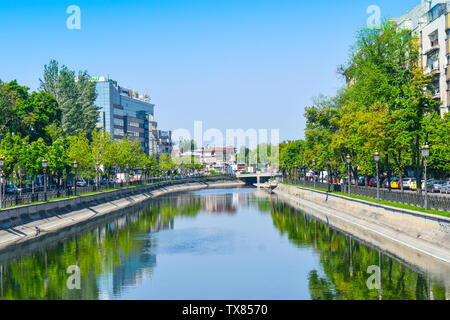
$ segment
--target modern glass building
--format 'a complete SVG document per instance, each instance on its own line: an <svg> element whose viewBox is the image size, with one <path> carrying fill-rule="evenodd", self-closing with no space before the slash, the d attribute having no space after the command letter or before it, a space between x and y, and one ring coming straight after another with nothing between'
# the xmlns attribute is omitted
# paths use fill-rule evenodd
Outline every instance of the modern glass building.
<svg viewBox="0 0 450 320"><path fill-rule="evenodd" d="M154 122L154 104L150 103L150 98L146 95L140 97L139 93L118 85L116 81L102 77L92 78L96 83L97 98L95 104L101 108L97 126L99 128L105 128L106 132L112 134L115 139L121 139L126 135L133 137L139 140L144 150L148 154L153 153L151 147L154 142L151 133L151 127L149 123Z"/></svg>

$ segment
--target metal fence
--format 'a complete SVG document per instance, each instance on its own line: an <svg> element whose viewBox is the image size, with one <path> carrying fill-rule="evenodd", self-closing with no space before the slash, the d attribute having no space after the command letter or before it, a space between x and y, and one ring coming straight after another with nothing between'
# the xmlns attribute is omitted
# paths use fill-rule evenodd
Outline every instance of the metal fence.
<svg viewBox="0 0 450 320"><path fill-rule="evenodd" d="M412 192L390 191L386 189L380 188L380 200L393 202L420 207L424 207L425 197L424 193L420 194ZM444 195L438 195L428 194L428 205L430 209L450 212L450 196ZM351 185L351 194L377 199L377 188L359 186ZM294 179L284 178L283 181L287 183L312 187L328 190L328 183L324 183L317 181L306 181L302 179ZM348 185L336 184L330 184L330 192L341 192L348 193Z"/></svg>
<svg viewBox="0 0 450 320"><path fill-rule="evenodd" d="M154 179L155 178L145 179L145 181L132 181L125 183L104 184L97 187L96 185L83 187L76 186L76 195L81 195L113 189L126 188L135 186L139 186L151 184L156 188L165 187L171 185L173 185L194 182L210 182L224 180L232 180L236 177L232 175L222 175L220 176L190 177L184 178ZM5 208L20 205L28 204L45 201L45 194L41 189L39 192L8 195L8 194L5 195L1 204L1 208ZM70 197L75 195L75 188L68 188L64 189L52 189L47 191L46 196L47 200Z"/></svg>

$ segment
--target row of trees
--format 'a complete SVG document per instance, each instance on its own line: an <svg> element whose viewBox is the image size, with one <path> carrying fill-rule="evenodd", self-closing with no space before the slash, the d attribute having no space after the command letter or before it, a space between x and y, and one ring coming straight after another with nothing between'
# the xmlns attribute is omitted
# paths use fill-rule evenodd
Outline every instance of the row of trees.
<svg viewBox="0 0 450 320"><path fill-rule="evenodd" d="M127 168L131 170L146 167L148 175L174 170L176 165L169 156L161 156L158 160L145 154L139 141L126 137L121 140L115 140L103 130L95 129L100 109L94 104L96 97L95 85L86 71L74 72L65 66L59 67L57 62L53 60L44 68L44 73L39 92L30 93L29 88L19 85L15 80L8 83L0 81L0 157L4 158L3 170L4 182L29 180L34 183L36 175L43 174L42 160L47 159L49 173L60 183L72 173L74 160L78 162L78 171L81 176L91 178L95 176L97 164L100 165L105 176L113 175L117 169L123 171Z"/></svg>
<svg viewBox="0 0 450 320"><path fill-rule="evenodd" d="M432 75L424 74L421 64L417 37L412 36L408 30L398 30L394 24L385 23L380 30L372 29L364 29L360 31L348 63L338 69L347 80L347 87L338 91L335 96L329 97L321 95L313 99L313 104L305 109L307 124L304 140L290 141L280 144L280 163L285 170L292 170L297 162L299 170L304 164L310 169L315 159L317 169L327 170L327 161L330 160L333 172L345 173L347 166L345 160L346 155L351 155L351 170L355 178L360 174L375 175L374 151L379 151L382 156L381 170L389 175L396 173L400 178L408 171L412 171L417 180L421 180L424 162L421 153L422 146L428 142L431 148L428 165L434 178L442 178L450 176L450 114L440 117L439 108L441 103L433 98Z"/></svg>

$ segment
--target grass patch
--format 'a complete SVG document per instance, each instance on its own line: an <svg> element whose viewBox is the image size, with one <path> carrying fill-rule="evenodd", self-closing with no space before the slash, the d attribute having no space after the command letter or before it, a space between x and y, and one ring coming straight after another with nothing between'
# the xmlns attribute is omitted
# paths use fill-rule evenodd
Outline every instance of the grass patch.
<svg viewBox="0 0 450 320"><path fill-rule="evenodd" d="M442 211L433 209L425 210L424 208L395 202L385 201L384 200L378 201L375 199L363 196L355 195L349 195L346 193L340 192L336 192L332 191L331 194L336 194L356 199L368 201L373 203L386 205L399 208L422 212L424 213L442 216L450 217L450 212ZM307 189L316 190L325 192L329 191L327 189L317 188L307 186L290 184L284 183L284 184L297 187L301 187Z"/></svg>

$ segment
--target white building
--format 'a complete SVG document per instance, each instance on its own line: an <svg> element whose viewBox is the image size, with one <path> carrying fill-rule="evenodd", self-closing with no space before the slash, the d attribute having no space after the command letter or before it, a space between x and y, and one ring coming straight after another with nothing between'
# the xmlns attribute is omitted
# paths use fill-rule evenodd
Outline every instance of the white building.
<svg viewBox="0 0 450 320"><path fill-rule="evenodd" d="M430 73L434 75L432 84L435 89L433 91L433 97L442 103L440 107L441 117L445 113L449 111L450 101L450 72L449 68L450 64L450 44L449 40L450 30L450 17L449 13L450 7L450 1L428 0L429 1L422 0L421 4L397 19L397 23L400 28L411 30L412 34L419 37L419 41L422 67L426 73Z"/></svg>
<svg viewBox="0 0 450 320"><path fill-rule="evenodd" d="M237 151L235 147L231 146L225 147L214 147L208 146L204 148L198 148L193 151L186 151L179 156L191 156L195 158L204 166L207 171L213 170L220 171L224 171L228 166L232 167L236 166L236 155Z"/></svg>

